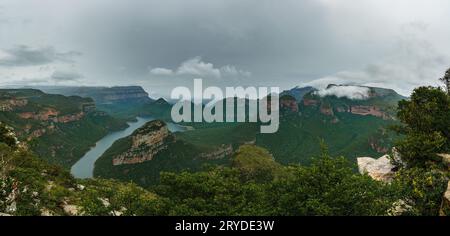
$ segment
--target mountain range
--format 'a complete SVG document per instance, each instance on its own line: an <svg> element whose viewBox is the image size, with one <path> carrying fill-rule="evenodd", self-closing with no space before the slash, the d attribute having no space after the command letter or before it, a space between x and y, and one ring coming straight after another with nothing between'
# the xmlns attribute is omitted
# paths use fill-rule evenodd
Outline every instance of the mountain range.
<svg viewBox="0 0 450 236"><path fill-rule="evenodd" d="M311 87L297 87L280 93L280 129L274 134L259 134L258 123L200 123L182 122L183 126L190 127L187 131L172 133L167 130L166 122L170 121L171 104L162 98L155 100L149 98L148 93L139 86L117 87L39 87L44 91L33 89L16 89L0 90L1 120L15 128L20 138L28 140L33 151L48 161L68 167L78 160L98 140L109 132L126 127L126 121L132 120L137 116L150 116L160 120L150 122L127 137L116 141L97 161L94 172L95 176L133 181L144 186L152 185L157 182L161 171L200 170L204 164L230 165L230 158L242 144L255 144L268 150L277 162L284 164L309 163L312 157L320 154L322 142L327 145L331 155L343 155L352 160L359 156L370 156L385 153L391 148L395 136L389 132L388 126L396 124L395 111L397 103L404 98L392 90L379 88L357 86L356 91L365 93L362 98L355 99L347 95L356 88L343 85L329 85L324 91ZM163 130L154 135L151 127L158 127ZM335 93L340 90L345 90L348 94Z"/></svg>

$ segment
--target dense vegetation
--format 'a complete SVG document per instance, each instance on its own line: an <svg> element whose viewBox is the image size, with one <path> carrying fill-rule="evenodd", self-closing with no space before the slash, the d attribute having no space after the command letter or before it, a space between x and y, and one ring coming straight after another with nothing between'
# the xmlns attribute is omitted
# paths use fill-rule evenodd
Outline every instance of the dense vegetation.
<svg viewBox="0 0 450 236"><path fill-rule="evenodd" d="M113 130L121 129L126 127L126 123L122 120L114 118L103 112L95 111L86 112L81 119L70 122L54 122L50 119L26 119L20 115L24 113L38 114L50 110L57 111L59 116L78 114L83 111L83 104L93 104L92 99L74 96L68 97L60 95L46 94L38 90L30 89L20 89L12 90L0 90L0 103L10 99L17 100L27 100L26 105L13 107L13 109L0 112L0 121L6 123L16 131L19 139L29 141L28 145L34 152L42 158L52 163L58 164L68 168L72 165L80 158L101 138Z"/></svg>
<svg viewBox="0 0 450 236"><path fill-rule="evenodd" d="M405 135L404 139L398 142L397 146L402 154L402 158L412 166L425 166L428 162L437 160L436 154L450 152L450 96L439 88L427 87L421 87L414 90L410 100L404 100L399 103L399 107L398 116L403 125L397 127L397 131L401 134Z"/></svg>
<svg viewBox="0 0 450 236"><path fill-rule="evenodd" d="M293 115L282 117L280 123L280 127L277 133L271 134L258 134L256 140L257 145L267 148L276 158L280 162L284 164L296 163L309 164L312 156L319 155L321 151L320 146L320 141L324 140L330 148L330 154L339 156L340 155L345 156L351 160L355 160L359 156L378 156L382 154L371 147L369 141L373 139L378 144L383 148L387 149L391 148L393 136L386 137L382 134L389 125L395 124L395 121L385 120L371 116L361 116L343 113L334 115L339 119L339 123L333 123L331 118L319 113L318 111L312 111L304 108L302 116Z"/></svg>
<svg viewBox="0 0 450 236"><path fill-rule="evenodd" d="M449 153L450 149L450 94L445 93L441 88L429 87L420 87L415 89L410 99L399 102L398 117L403 124L394 128L404 137L395 144L401 154L401 163L396 163L402 167L398 174L397 181L403 186L405 200L410 202L414 207L413 213L419 215L436 215L440 213L445 214L446 209L440 209L443 204L442 196L445 191L450 175L448 171L448 163L445 163L439 153Z"/></svg>
<svg viewBox="0 0 450 236"><path fill-rule="evenodd" d="M385 215L397 197L392 186L375 181L368 177L354 173L348 162L341 158L332 158L325 154L308 167L296 166L285 167L275 163L266 150L253 146L243 146L239 151L232 167L213 167L202 172L162 173L160 183L147 191L135 185L111 180L94 179L90 180L76 180L65 170L45 163L27 151L1 144L0 148L2 159L8 161L2 164L1 175L2 193L0 197L0 212L17 215L38 215L42 214L63 215L70 214L97 215Z"/></svg>
<svg viewBox="0 0 450 236"><path fill-rule="evenodd" d="M370 177L354 173L351 166L344 158L331 158L325 153L314 161L310 166L282 166L273 162L272 157L263 149L252 146L243 146L238 152L233 167L212 168L208 171L193 173L184 172L180 174L163 173L161 179L161 184L156 187L156 192L173 206L168 212L169 214L180 215L386 215L388 210L396 199L395 189L389 185L374 181Z"/></svg>
<svg viewBox="0 0 450 236"><path fill-rule="evenodd" d="M144 171L158 175L158 181L151 184L144 181L146 189L135 184L99 178L87 180L75 180L67 171L35 156L27 147L26 143L19 143L10 127L0 123L0 213L16 215L219 215L433 215L446 214L447 210L441 208L443 195L449 179L448 166L444 166L436 153L449 152L448 118L450 113L449 96L436 88L426 87L416 89L410 99L399 102L398 116L403 125L396 127L402 137L397 144L402 159L395 159L398 169L393 182L385 183L355 172L354 162L345 157L333 157L322 143L320 152L307 164L281 165L271 151L254 145L241 145L225 165L200 167L200 163L196 163L195 169L184 170L191 162L196 148L182 140L174 140L172 158L158 159L144 163L138 168L132 166L121 170L123 176L142 177ZM126 138L119 141L108 153L121 152L130 140ZM154 161L160 166L171 166L170 172L163 172L159 175L159 170L146 164ZM100 176L107 177L107 168Z"/></svg>

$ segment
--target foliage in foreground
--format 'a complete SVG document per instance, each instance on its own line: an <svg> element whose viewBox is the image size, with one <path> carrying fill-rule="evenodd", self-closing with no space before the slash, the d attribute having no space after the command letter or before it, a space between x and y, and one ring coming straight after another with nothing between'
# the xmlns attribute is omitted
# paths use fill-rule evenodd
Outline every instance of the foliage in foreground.
<svg viewBox="0 0 450 236"><path fill-rule="evenodd" d="M396 145L401 155L402 163L397 163L402 167L398 173L395 182L399 185L405 200L411 205L411 210L408 214L419 215L438 215L443 201L443 195L446 189L449 178L448 167L437 154L450 152L450 95L438 87L419 87L414 90L411 96L410 100L404 100L399 102L398 111L398 117L403 125L394 128L404 137Z"/></svg>
<svg viewBox="0 0 450 236"><path fill-rule="evenodd" d="M415 166L424 167L430 163L438 160L436 153L450 152L450 96L439 88L429 87L418 87L413 93L410 100L399 101L398 116L403 125L397 128L400 134L404 134L404 139L400 140L396 146L402 155L402 159L411 167Z"/></svg>
<svg viewBox="0 0 450 236"><path fill-rule="evenodd" d="M0 212L16 215L140 215L384 215L397 198L394 189L390 186L373 180L368 177L354 173L351 165L342 158L332 158L325 154L319 158L310 166L282 166L274 162L271 156L264 149L254 146L242 146L233 167L214 167L202 172L162 173L161 182L150 191L137 186L135 184L103 179L83 180L76 180L64 169L48 164L28 151L0 144L0 153L2 160L8 159L8 164L2 164L0 202Z"/></svg>

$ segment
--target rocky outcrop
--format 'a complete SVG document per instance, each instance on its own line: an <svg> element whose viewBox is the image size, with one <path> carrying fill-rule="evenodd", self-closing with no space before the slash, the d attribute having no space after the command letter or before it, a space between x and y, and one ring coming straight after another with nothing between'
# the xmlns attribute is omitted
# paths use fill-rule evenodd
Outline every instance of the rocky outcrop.
<svg viewBox="0 0 450 236"><path fill-rule="evenodd" d="M200 154L200 158L202 159L211 160L215 160L224 158L233 154L233 148L231 144L226 145L224 144L215 150L214 151Z"/></svg>
<svg viewBox="0 0 450 236"><path fill-rule="evenodd" d="M63 205L62 203L61 207L66 214L70 216L77 216L81 215L81 207L80 207L76 205L66 203L68 202L63 202Z"/></svg>
<svg viewBox="0 0 450 236"><path fill-rule="evenodd" d="M444 194L440 211L440 215L443 216L450 216L450 180L447 185L447 188L445 193Z"/></svg>
<svg viewBox="0 0 450 236"><path fill-rule="evenodd" d="M385 112L381 111L378 107L374 106L367 106L359 105L355 105L350 107L350 111L352 114L361 115L365 116L370 115L377 117L379 117L385 119L389 119L389 117Z"/></svg>
<svg viewBox="0 0 450 236"><path fill-rule="evenodd" d="M43 121L47 121L56 117L59 113L58 111L52 108L46 108L42 110L37 112L27 112L19 113L19 117L23 119L30 119Z"/></svg>
<svg viewBox="0 0 450 236"><path fill-rule="evenodd" d="M83 112L78 112L80 113L71 114L57 117L51 120L54 122L59 123L67 123L81 120L84 117L85 113Z"/></svg>
<svg viewBox="0 0 450 236"><path fill-rule="evenodd" d="M1 99L0 97L0 111L12 111L17 107L22 107L27 105L28 104L28 100L26 99L15 99L17 98Z"/></svg>
<svg viewBox="0 0 450 236"><path fill-rule="evenodd" d="M436 154L443 159L441 159L442 161L442 163L448 167L449 170L450 168L450 154Z"/></svg>
<svg viewBox="0 0 450 236"><path fill-rule="evenodd" d="M169 131L165 123L161 121L157 120L155 121L151 121L146 124L142 127L136 130L129 138L131 138L131 145L129 149L123 153L113 158L113 165L135 164L140 163L147 161L151 161L157 153L167 148L167 143L171 136Z"/></svg>
<svg viewBox="0 0 450 236"><path fill-rule="evenodd" d="M395 174L395 170L396 168L393 164L392 165L390 160L389 155L385 155L381 157L377 159L376 159L369 157L361 157L357 158L357 162L360 174L367 174L374 179L379 181L388 182L392 181L393 178Z"/></svg>
<svg viewBox="0 0 450 236"><path fill-rule="evenodd" d="M57 123L67 123L81 120L84 117L85 113L81 112L59 116L59 111L56 110L52 108L46 108L45 110L37 112L23 112L18 114L20 118L25 119L30 119L42 121L49 121Z"/></svg>

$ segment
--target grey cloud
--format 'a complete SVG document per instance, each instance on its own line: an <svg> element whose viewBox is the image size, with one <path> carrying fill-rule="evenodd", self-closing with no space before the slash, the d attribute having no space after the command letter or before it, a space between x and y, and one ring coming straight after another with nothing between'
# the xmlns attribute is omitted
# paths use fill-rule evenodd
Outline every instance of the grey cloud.
<svg viewBox="0 0 450 236"><path fill-rule="evenodd" d="M154 75L161 76L167 76L174 75L174 74L173 70L165 68L150 68L150 73Z"/></svg>
<svg viewBox="0 0 450 236"><path fill-rule="evenodd" d="M408 96L413 88L424 85L436 85L439 83L438 79L450 64L449 58L434 48L430 42L423 36L427 34L427 28L425 24L418 22L405 24L402 28L403 31L396 45L396 49L387 57L377 62L368 64L361 70L351 70L341 71L335 74L305 83L303 84L323 88L330 84L362 85L391 88L404 95Z"/></svg>
<svg viewBox="0 0 450 236"><path fill-rule="evenodd" d="M11 22L0 24L0 46L11 49L13 43L30 45L24 48L16 47L6 53L16 55L0 59L0 73L5 73L5 68L21 69L25 65L53 65L55 61L64 63L76 60L77 71L86 76L80 83L103 85L142 85L152 93L159 92L164 93L181 84L190 82L188 78L205 76L212 85L223 85L224 81L229 81L229 85L256 86L279 86L286 89L314 80L315 84L323 83L360 84L394 88L406 96L414 86L433 83L449 65L450 47L448 43L450 39L450 0L372 0L356 1L334 0L287 0L283 1L263 0L145 0L116 0L77 0L70 4L57 0L36 1L32 0L2 0L4 17ZM82 57L77 57L77 53L55 51L62 48L85 52ZM38 45L52 45L54 48L34 48ZM246 80L234 80L239 76ZM55 82L45 73L50 82ZM19 76L22 71L15 70ZM180 69L184 61L185 67Z"/></svg>
<svg viewBox="0 0 450 236"><path fill-rule="evenodd" d="M28 66L43 65L48 64L54 62L74 63L74 58L81 55L81 53L75 51L63 52L56 51L53 47L33 48L24 45L20 45L10 49L3 50L6 56L0 59L0 66L9 66L13 67L18 66Z"/></svg>
<svg viewBox="0 0 450 236"><path fill-rule="evenodd" d="M174 70L160 67L150 69L150 73L153 75L162 76L187 76L190 78L194 77L209 78L217 79L231 77L235 78L238 77L248 77L252 74L250 72L238 69L232 65L226 65L219 68L215 67L212 63L204 62L201 57L195 57L182 62L180 66Z"/></svg>
<svg viewBox="0 0 450 236"><path fill-rule="evenodd" d="M77 72L71 71L69 71L55 70L51 76L52 79L58 82L77 81L82 78L83 78L83 76Z"/></svg>

